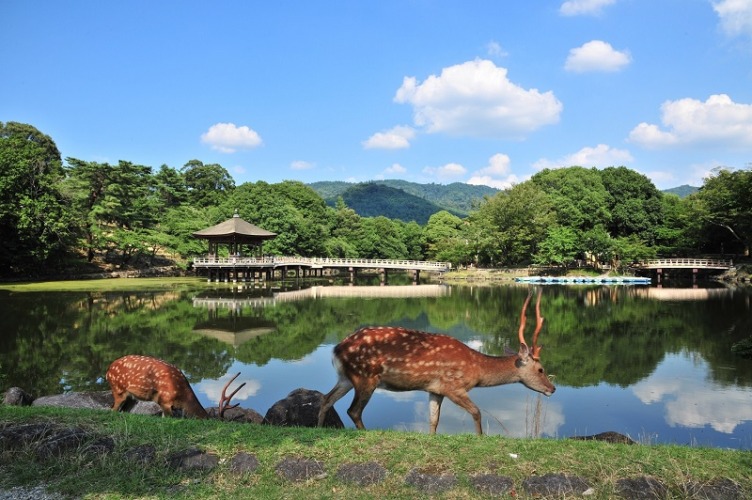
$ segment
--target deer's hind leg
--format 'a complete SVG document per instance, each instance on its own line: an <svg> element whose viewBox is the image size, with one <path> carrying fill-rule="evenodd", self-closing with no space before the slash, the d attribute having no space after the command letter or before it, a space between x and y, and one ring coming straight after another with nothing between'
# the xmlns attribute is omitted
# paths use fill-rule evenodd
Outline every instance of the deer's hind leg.
<svg viewBox="0 0 752 500"><path fill-rule="evenodd" d="M356 427L361 430L365 430L362 420L362 411L370 400L373 393L378 386L380 381L379 377L359 377L352 380L353 386L355 390L355 395L352 403L347 411L348 414L353 421Z"/></svg>
<svg viewBox="0 0 752 500"><path fill-rule="evenodd" d="M330 392L325 395L323 399L319 410L317 427L322 427L326 416L326 414L333 405L354 387L348 378L341 374L337 383Z"/></svg>

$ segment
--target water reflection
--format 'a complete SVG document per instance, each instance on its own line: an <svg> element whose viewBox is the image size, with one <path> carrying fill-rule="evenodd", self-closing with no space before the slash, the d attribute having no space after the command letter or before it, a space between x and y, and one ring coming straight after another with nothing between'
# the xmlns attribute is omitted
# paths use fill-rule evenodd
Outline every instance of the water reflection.
<svg viewBox="0 0 752 500"><path fill-rule="evenodd" d="M0 337L0 379L4 388L15 384L38 395L74 390L106 390L102 377L111 361L126 353L144 353L176 363L187 373L203 405L215 405L225 381L239 371L247 385L234 399L262 413L295 388L304 387L327 392L336 381L330 359L332 346L357 328L367 325L393 325L449 334L484 352L499 355L509 348L516 351L519 311L528 289L522 285L449 287L444 285L283 287L274 289L224 286L197 281L194 286L166 291L140 292L0 293L0 313L6 320L6 328ZM541 334L543 364L556 377L557 393L547 399L519 385L476 389L469 394L482 410L485 431L514 436L566 436L616 430L642 441L752 448L752 363L731 354L729 347L752 333L750 289L714 288L675 289L643 287L547 286L543 292L542 311L547 323ZM377 391L363 414L366 427L427 431L427 395L421 392L395 393ZM474 432L469 414L448 402L443 405L439 432ZM350 394L335 405L346 424Z"/></svg>
<svg viewBox="0 0 752 500"><path fill-rule="evenodd" d="M650 377L634 385L631 389L643 404L665 406L665 422L672 427L700 428L708 426L721 433L732 434L742 423L752 421L752 391L748 388L730 388L703 379L708 372L707 363L700 357L687 352L667 357Z"/></svg>

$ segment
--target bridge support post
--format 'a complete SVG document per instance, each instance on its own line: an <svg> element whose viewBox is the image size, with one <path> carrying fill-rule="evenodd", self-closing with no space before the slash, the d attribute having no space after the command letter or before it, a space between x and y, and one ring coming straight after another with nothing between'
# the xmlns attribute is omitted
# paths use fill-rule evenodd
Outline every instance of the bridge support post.
<svg viewBox="0 0 752 500"><path fill-rule="evenodd" d="M380 285L382 286L386 285L387 281L387 269L382 267L379 271L380 281Z"/></svg>
<svg viewBox="0 0 752 500"><path fill-rule="evenodd" d="M660 284L661 284L662 278L662 271L664 271L660 268L659 268L655 271L657 271L657 283Z"/></svg>
<svg viewBox="0 0 752 500"><path fill-rule="evenodd" d="M356 269L353 267L349 267L348 269L349 273L350 283L353 284L354 284L356 276Z"/></svg>
<svg viewBox="0 0 752 500"><path fill-rule="evenodd" d="M418 269L416 269L412 271L413 279L413 284L416 285L419 283L420 275L420 270Z"/></svg>

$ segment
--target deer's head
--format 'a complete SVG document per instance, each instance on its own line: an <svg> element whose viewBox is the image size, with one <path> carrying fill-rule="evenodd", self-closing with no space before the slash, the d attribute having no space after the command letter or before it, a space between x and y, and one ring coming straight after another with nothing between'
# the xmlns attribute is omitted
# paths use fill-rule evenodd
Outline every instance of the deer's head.
<svg viewBox="0 0 752 500"><path fill-rule="evenodd" d="M529 303L532 292L528 294L523 306L520 321L519 334L520 347L515 364L519 372L520 382L530 389L542 393L547 396L551 395L555 392L556 388L551 382L543 366L540 361L540 353L542 346L537 345L538 336L543 325L544 319L540 314L540 307L541 295L539 292L536 303L536 325L533 336L532 348L528 347L524 337L524 332L526 320L526 310Z"/></svg>

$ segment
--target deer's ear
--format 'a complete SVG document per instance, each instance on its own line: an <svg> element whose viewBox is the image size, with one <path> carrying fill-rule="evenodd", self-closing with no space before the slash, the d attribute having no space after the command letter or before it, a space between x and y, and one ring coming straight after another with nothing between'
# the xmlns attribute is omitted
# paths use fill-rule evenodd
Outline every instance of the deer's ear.
<svg viewBox="0 0 752 500"><path fill-rule="evenodd" d="M530 354L529 347L525 344L521 342L520 348L518 354L518 358L515 363L517 367L525 366L529 360Z"/></svg>
<svg viewBox="0 0 752 500"><path fill-rule="evenodd" d="M520 346L518 354L520 358L525 359L530 355L530 351L528 347L525 343L521 343Z"/></svg>

